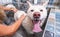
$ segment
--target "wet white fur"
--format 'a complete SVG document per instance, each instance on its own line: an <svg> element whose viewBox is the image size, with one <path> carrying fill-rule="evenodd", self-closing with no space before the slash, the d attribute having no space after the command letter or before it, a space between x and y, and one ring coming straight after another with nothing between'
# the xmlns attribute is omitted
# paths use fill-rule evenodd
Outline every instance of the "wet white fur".
<svg viewBox="0 0 60 37"><path fill-rule="evenodd" d="M33 5L29 2L27 0L27 2L29 5L29 9L27 11L27 17L25 19L22 23L22 25L28 33L31 33L29 34L34 33L32 31L33 25L31 21L31 18L33 21L33 16L34 12L39 12L41 16L40 15L40 20L42 20L41 24L41 26L44 21L47 15L47 12L46 7L48 3L48 1L47 1L42 5ZM23 11L18 10L14 15L15 20L16 20L23 14L25 14L26 16L26 13ZM33 9L34 11L33 12L29 11ZM43 12L40 11L42 8Z"/></svg>

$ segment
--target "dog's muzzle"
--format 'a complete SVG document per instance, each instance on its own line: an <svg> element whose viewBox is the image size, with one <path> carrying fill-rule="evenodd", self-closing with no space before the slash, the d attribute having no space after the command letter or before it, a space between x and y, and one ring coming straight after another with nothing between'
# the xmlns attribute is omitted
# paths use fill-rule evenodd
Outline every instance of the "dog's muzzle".
<svg viewBox="0 0 60 37"><path fill-rule="evenodd" d="M40 13L39 12L35 12L33 15L34 20L37 20L35 21L39 20L40 16Z"/></svg>

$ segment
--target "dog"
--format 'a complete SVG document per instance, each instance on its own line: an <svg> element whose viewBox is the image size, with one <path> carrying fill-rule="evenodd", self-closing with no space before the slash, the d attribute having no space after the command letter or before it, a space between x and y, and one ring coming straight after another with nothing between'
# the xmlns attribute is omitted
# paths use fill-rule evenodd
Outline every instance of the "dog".
<svg viewBox="0 0 60 37"><path fill-rule="evenodd" d="M23 20L22 25L24 27L28 34L32 34L42 32L43 30L41 28L47 16L47 11L46 6L47 8L48 1L47 1L42 5L35 5L31 4L28 0L27 2L29 5L29 9L28 7L27 13L23 12L25 11L20 11L20 10L14 14L14 17L16 21L21 15L22 14L26 14L26 16L27 17Z"/></svg>

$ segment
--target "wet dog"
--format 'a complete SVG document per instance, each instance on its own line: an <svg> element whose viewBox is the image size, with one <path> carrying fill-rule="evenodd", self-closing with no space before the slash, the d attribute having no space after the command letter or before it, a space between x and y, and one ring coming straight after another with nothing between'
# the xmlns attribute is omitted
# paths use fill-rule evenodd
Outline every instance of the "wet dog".
<svg viewBox="0 0 60 37"><path fill-rule="evenodd" d="M47 1L42 5L34 5L27 1L27 2L29 5L29 7L27 11L27 16L31 19L33 28L31 33L34 32L36 32L37 33L42 31L42 29L40 28L43 24L44 20L45 21L47 14L46 5L47 7L48 1ZM26 27L26 29L28 28L30 27ZM32 27L31 26L31 28L32 28Z"/></svg>
<svg viewBox="0 0 60 37"><path fill-rule="evenodd" d="M22 23L23 28L24 27L28 34L30 34L39 33L43 31L41 28L41 27L43 24L47 16L47 12L46 7L48 3L48 1L47 1L42 5L34 5L27 1L27 2L29 5L29 7L26 14L27 14L27 15L23 22ZM16 18L19 18L23 12L24 13L26 12L19 11L17 12L16 12L14 16L16 17L13 17L17 20ZM39 35L38 34L38 36L39 36ZM37 37L37 36L36 35L36 37Z"/></svg>
<svg viewBox="0 0 60 37"><path fill-rule="evenodd" d="M41 36L42 37L43 33L43 30L41 28L47 16L47 10L46 9L48 2L47 0L43 5L34 5L27 1L27 2L29 5L29 7L27 11L27 16L30 17L31 21L32 19L33 26L32 24L33 28L31 33L35 33L36 36L34 37L40 37Z"/></svg>

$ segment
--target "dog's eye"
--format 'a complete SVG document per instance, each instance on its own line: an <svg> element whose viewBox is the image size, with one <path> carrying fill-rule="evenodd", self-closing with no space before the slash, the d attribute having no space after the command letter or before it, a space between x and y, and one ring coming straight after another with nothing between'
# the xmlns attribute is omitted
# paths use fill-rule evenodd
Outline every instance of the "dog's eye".
<svg viewBox="0 0 60 37"><path fill-rule="evenodd" d="M32 13L34 10L31 10Z"/></svg>
<svg viewBox="0 0 60 37"><path fill-rule="evenodd" d="M42 8L40 11L43 12Z"/></svg>

